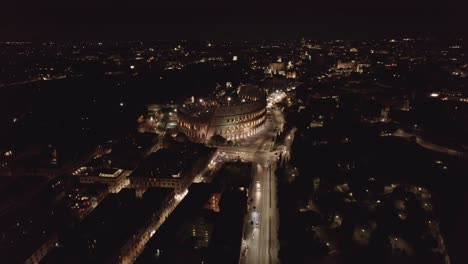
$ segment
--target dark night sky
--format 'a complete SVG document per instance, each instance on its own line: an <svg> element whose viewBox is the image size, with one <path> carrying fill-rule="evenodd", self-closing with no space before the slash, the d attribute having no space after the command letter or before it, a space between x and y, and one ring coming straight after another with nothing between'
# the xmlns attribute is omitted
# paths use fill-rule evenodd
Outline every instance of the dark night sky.
<svg viewBox="0 0 468 264"><path fill-rule="evenodd" d="M303 36L315 38L358 38L377 37L385 35L416 34L467 34L466 1L440 1L433 3L426 1L403 0L385 1L365 1L361 0L351 1L332 0L324 1L305 0L261 1L252 0L248 1L178 0L165 1L155 0L114 1L106 0L61 0L37 1L20 0L6 2L2 3L0 19L0 40L59 40L92 39L104 40L109 39L119 40L130 39L272 39L295 38Z"/></svg>

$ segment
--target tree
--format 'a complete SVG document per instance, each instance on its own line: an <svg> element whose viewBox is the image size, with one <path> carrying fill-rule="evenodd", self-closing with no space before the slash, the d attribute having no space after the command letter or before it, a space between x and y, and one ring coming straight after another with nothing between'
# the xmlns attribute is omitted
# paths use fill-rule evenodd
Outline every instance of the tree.
<svg viewBox="0 0 468 264"><path fill-rule="evenodd" d="M218 134L216 134L212 136L209 141L208 144L214 146L220 146L225 144L226 142L226 138Z"/></svg>
<svg viewBox="0 0 468 264"><path fill-rule="evenodd" d="M188 137L185 133L181 132L180 132L176 135L175 139L177 142L181 142L182 143L187 142L189 141Z"/></svg>
<svg viewBox="0 0 468 264"><path fill-rule="evenodd" d="M392 249L389 239L386 233L379 226L376 231L373 232L370 238L369 243L369 253L368 257L371 262L369 263L384 263L385 261L391 253Z"/></svg>

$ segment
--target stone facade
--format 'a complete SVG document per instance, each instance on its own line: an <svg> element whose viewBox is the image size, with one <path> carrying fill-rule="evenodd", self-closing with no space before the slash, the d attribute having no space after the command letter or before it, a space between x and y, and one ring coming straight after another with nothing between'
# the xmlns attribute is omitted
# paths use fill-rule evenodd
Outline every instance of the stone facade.
<svg viewBox="0 0 468 264"><path fill-rule="evenodd" d="M261 131L264 126L266 118L266 98L263 92L256 95L258 96L245 95L241 93L239 95L240 100L231 104L214 107L211 105L204 108L201 106L195 109L183 110L178 112L179 126L179 130L189 136L193 141L200 142L207 142L212 136L217 134L222 136L228 140L236 141L253 135ZM204 115L193 115L194 111L204 112Z"/></svg>

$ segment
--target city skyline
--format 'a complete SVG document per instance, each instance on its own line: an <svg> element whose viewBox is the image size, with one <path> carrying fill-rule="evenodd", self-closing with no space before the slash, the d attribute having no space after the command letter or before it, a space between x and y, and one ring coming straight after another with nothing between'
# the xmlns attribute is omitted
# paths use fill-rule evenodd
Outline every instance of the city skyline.
<svg viewBox="0 0 468 264"><path fill-rule="evenodd" d="M464 4L397 1L376 4L369 1L332 2L292 1L226 2L207 0L187 2L136 1L124 3L102 0L30 2L22 0L5 4L0 21L0 257L1 263L52 264L74 263L151 264L212 264L381 263L468 264L468 194L464 180L468 172L468 44Z"/></svg>

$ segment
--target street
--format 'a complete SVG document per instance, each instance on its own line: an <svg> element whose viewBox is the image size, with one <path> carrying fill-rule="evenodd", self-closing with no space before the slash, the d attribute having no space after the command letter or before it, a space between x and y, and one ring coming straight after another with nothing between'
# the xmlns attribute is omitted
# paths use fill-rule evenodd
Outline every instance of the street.
<svg viewBox="0 0 468 264"><path fill-rule="evenodd" d="M274 139L278 132L282 131L284 123L284 118L282 112L276 108L270 108L267 115L267 119L264 131L248 139L246 143L241 146L233 147L222 147L218 148L219 152L225 154L229 159L239 159L252 162L252 180L249 191L249 200L248 211L245 218L243 233L243 240L241 250L240 263L246 264L251 263L279 263L278 257L279 243L277 235L277 231L279 226L279 217L277 208L276 183L274 175L276 168L276 162L279 155L279 151L274 151ZM290 145L278 147L286 151Z"/></svg>
<svg viewBox="0 0 468 264"><path fill-rule="evenodd" d="M282 114L278 109L271 109L266 126L265 130L260 137L246 146L234 148L241 158L252 161L252 182L249 192L249 201L248 212L245 218L240 263L279 263L278 257L279 244L277 236L277 232L279 224L279 217L277 208L276 185L274 174L276 166L277 156L272 152L274 144L273 141L277 132L276 129L282 129L284 121Z"/></svg>
<svg viewBox="0 0 468 264"><path fill-rule="evenodd" d="M254 158L252 171L253 179L250 192L250 196L251 200L244 228L244 239L245 243L243 249L241 263L279 263L277 256L279 247L277 236L278 222L278 211L276 205L277 200L276 193L276 184L274 174L276 164L274 156L269 152L258 151Z"/></svg>
<svg viewBox="0 0 468 264"><path fill-rule="evenodd" d="M464 154L463 152L439 145L426 141L420 137L416 136L415 134L409 133L406 132L401 129L399 129L392 135L398 137L407 138L407 139L413 136L415 137L416 141L417 144L429 150L449 155L454 156L463 156Z"/></svg>

